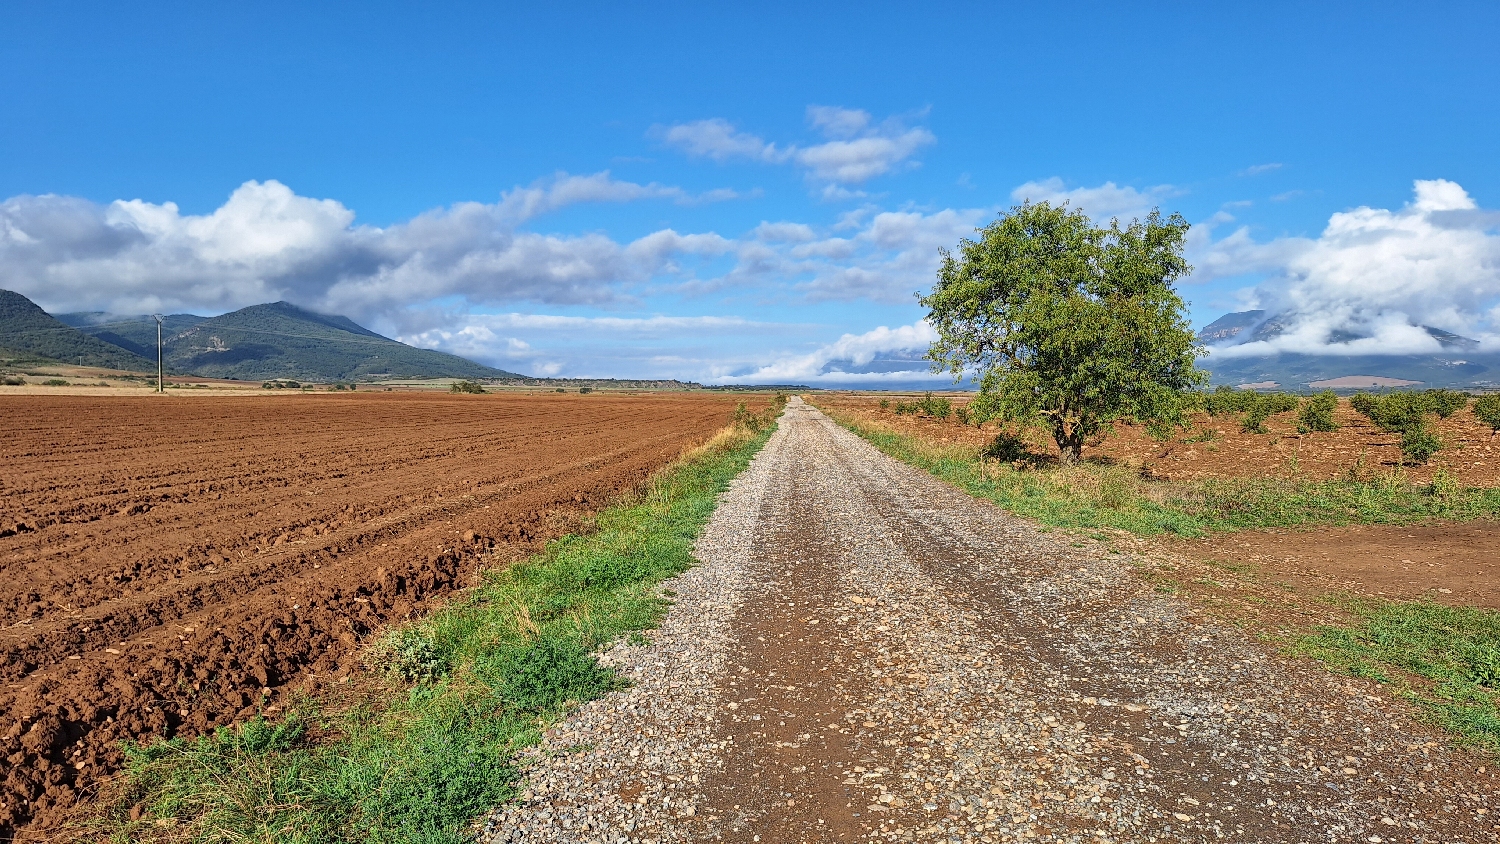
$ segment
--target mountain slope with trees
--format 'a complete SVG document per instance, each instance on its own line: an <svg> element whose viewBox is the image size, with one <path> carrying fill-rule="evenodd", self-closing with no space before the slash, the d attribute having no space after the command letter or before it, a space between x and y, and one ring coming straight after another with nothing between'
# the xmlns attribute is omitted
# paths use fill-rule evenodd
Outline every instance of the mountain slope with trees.
<svg viewBox="0 0 1500 844"><path fill-rule="evenodd" d="M166 342L166 360L172 369L208 377L249 380L279 378L344 381L395 378L513 378L519 375L485 366L454 355L409 346L364 328L345 317L320 314L283 302L253 306L204 320L173 335Z"/></svg>
<svg viewBox="0 0 1500 844"><path fill-rule="evenodd" d="M91 336L55 318L20 293L0 289L0 348L8 352L5 356L140 372L155 371L155 362L126 349Z"/></svg>

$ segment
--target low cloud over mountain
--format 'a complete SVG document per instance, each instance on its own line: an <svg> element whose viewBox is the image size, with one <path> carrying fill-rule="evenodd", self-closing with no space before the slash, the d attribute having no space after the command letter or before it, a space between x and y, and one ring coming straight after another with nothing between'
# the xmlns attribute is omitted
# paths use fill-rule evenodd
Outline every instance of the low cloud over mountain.
<svg viewBox="0 0 1500 844"><path fill-rule="evenodd" d="M1319 238L1284 238L1257 244L1243 228L1209 245L1195 258L1198 279L1247 273L1263 273L1265 280L1245 293L1249 304L1264 317L1248 334L1227 335L1215 341L1215 358L1255 357L1282 353L1353 356L1447 353L1454 350L1453 336L1471 338L1480 349L1500 349L1500 212L1481 209L1460 185L1446 180L1417 180L1412 201L1398 210L1363 207L1333 214Z"/></svg>

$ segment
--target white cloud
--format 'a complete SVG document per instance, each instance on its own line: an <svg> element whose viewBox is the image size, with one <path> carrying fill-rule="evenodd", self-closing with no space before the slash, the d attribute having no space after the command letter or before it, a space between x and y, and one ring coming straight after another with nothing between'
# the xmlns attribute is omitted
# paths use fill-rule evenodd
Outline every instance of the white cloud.
<svg viewBox="0 0 1500 844"><path fill-rule="evenodd" d="M1257 243L1244 226L1208 245L1194 259L1199 279L1259 273L1267 277L1253 292L1261 308L1284 314L1287 329L1274 340L1241 345L1218 353L1231 356L1260 355L1282 351L1331 354L1436 353L1442 348L1421 326L1426 325L1497 344L1494 310L1500 302L1500 215L1482 210L1460 185L1443 179L1415 181L1413 202L1398 210L1361 207L1333 214L1317 239L1288 237Z"/></svg>
<svg viewBox="0 0 1500 844"><path fill-rule="evenodd" d="M1144 217L1164 199L1180 194L1178 190L1169 185L1160 185L1141 190L1128 186L1118 186L1112 180L1095 187L1067 188L1062 178L1052 177L1044 180L1028 182L1014 189L1011 194L1012 201L1019 203L1025 201L1039 202L1044 201L1057 205L1066 202L1076 209L1080 209L1102 224L1115 217L1123 222Z"/></svg>
<svg viewBox="0 0 1500 844"><path fill-rule="evenodd" d="M781 242L802 243L815 239L816 235L811 226L802 223L786 222L780 222L772 223L763 221L752 232L752 236L759 240L769 242Z"/></svg>
<svg viewBox="0 0 1500 844"><path fill-rule="evenodd" d="M1265 163L1251 166L1240 172L1241 176L1253 176L1283 168L1283 163Z"/></svg>
<svg viewBox="0 0 1500 844"><path fill-rule="evenodd" d="M915 166L915 152L937 140L925 127L907 127L895 117L876 124L866 111L828 106L809 106L806 113L809 124L827 139L818 144L779 146L751 133L742 131L721 117L658 128L654 130L667 144L680 148L690 155L721 161L743 159L775 164L792 163L800 167L825 199L848 199L865 195L851 187L894 171Z"/></svg>
<svg viewBox="0 0 1500 844"><path fill-rule="evenodd" d="M789 153L755 135L737 130L729 121L721 118L712 118L655 129L667 144L682 149L692 156L707 157L720 162L736 158L745 158L776 163L786 160Z"/></svg>
<svg viewBox="0 0 1500 844"><path fill-rule="evenodd" d="M931 213L909 212L883 212L874 215L862 230L851 238L833 238L800 246L794 254L813 255L822 250L822 256L838 262L813 267L812 278L803 285L809 297L815 300L845 300L865 298L883 301L912 301L913 292L929 290L940 261L940 249L956 247L960 239L971 236L991 213L988 209L945 209Z"/></svg>
<svg viewBox="0 0 1500 844"><path fill-rule="evenodd" d="M894 328L882 326L862 334L844 334L837 340L805 354L787 356L743 374L716 379L726 383L815 383L826 382L849 383L858 382L909 381L915 379L937 379L924 362L917 361L938 335L924 320L913 324ZM882 371L869 371L868 367L880 357L895 353L907 355L913 365Z"/></svg>
<svg viewBox="0 0 1500 844"><path fill-rule="evenodd" d="M842 233L834 236L805 225L764 224L751 232L755 239L736 244L736 264L727 274L706 282L693 280L684 289L699 293L729 288L778 287L810 301L847 301L864 300L908 304L913 302L913 293L930 287L940 259L940 249L955 247L961 238L972 236L976 227L993 212L988 209L946 209L934 212L900 211L861 213L831 228Z"/></svg>
<svg viewBox="0 0 1500 844"><path fill-rule="evenodd" d="M561 171L549 179L540 180L525 188L517 188L503 193L498 208L502 214L518 223L569 205L585 203L628 202L650 199L667 199L681 205L693 205L739 198L738 192L727 188L715 189L702 194L693 195L679 187L662 185L654 182L645 185L613 179L608 170L579 177Z"/></svg>
<svg viewBox="0 0 1500 844"><path fill-rule="evenodd" d="M50 306L127 313L186 310L217 312L281 298L363 319L440 297L459 297L474 305L524 300L555 304L604 304L629 300L628 286L659 274L678 272L680 259L717 256L733 249L733 243L712 233L682 235L665 229L622 244L600 234L551 237L517 229L521 221L571 204L660 198L693 203L700 199L673 187L622 182L600 173L578 177L563 175L506 193L497 204L460 203L384 228L356 225L354 212L334 200L303 197L277 181L248 182L236 189L221 207L206 215L184 215L173 202L116 201L104 206L68 196L17 196L0 203L0 276L7 286Z"/></svg>

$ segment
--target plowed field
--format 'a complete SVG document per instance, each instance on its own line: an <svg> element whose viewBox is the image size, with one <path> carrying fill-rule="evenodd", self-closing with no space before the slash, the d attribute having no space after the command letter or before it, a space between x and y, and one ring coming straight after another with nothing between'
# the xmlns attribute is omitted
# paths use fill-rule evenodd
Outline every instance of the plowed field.
<svg viewBox="0 0 1500 844"><path fill-rule="evenodd" d="M340 683L356 667L358 645L385 624L411 616L472 579L480 565L514 558L578 524L586 515L728 422L734 400L718 396L442 396L395 393L351 396L164 397L12 396L0 403L0 840L39 835L121 762L119 740L194 734L276 707L285 692Z"/></svg>

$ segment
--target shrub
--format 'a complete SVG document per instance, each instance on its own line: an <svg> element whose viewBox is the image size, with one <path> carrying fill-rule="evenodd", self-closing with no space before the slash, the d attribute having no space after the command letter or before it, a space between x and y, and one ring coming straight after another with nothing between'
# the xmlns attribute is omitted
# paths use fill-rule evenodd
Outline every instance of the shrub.
<svg viewBox="0 0 1500 844"><path fill-rule="evenodd" d="M451 393L460 394L481 394L486 392L481 384L475 381L463 380L452 384L450 388Z"/></svg>
<svg viewBox="0 0 1500 844"><path fill-rule="evenodd" d="M43 385L48 386L69 386L69 382L62 379L54 378L43 381Z"/></svg>
<svg viewBox="0 0 1500 844"><path fill-rule="evenodd" d="M1387 432L1400 433L1424 425L1423 416L1432 411L1431 403L1423 393L1399 392L1381 396L1361 393L1351 398L1351 404L1359 412L1367 417L1378 427Z"/></svg>
<svg viewBox="0 0 1500 844"><path fill-rule="evenodd" d="M744 402L739 402L732 418L732 423L747 430L752 433L758 433L771 427L779 415L781 408L774 404L764 412L758 413L748 410Z"/></svg>
<svg viewBox="0 0 1500 844"><path fill-rule="evenodd" d="M24 385L27 383L24 378L16 376L6 376L0 379L0 384L7 386L19 386Z"/></svg>
<svg viewBox="0 0 1500 844"><path fill-rule="evenodd" d="M946 398L935 398L929 391L916 405L922 414L939 419L945 419L951 414L952 406L951 401Z"/></svg>
<svg viewBox="0 0 1500 844"><path fill-rule="evenodd" d="M954 409L954 415L960 424L966 426L970 423L971 419L969 410L967 406L960 406Z"/></svg>
<svg viewBox="0 0 1500 844"><path fill-rule="evenodd" d="M1424 390L1423 396L1429 407L1431 412L1435 413L1441 418L1446 419L1468 406L1470 395L1460 391L1443 389Z"/></svg>
<svg viewBox="0 0 1500 844"><path fill-rule="evenodd" d="M1476 399L1473 404L1472 410L1475 416L1482 422L1491 426L1493 431L1500 432L1500 393L1484 395Z"/></svg>
<svg viewBox="0 0 1500 844"><path fill-rule="evenodd" d="M1300 433L1315 432L1330 432L1336 430L1338 426L1334 419L1333 414L1337 406L1337 396L1330 389L1316 394L1304 400L1298 415L1298 429Z"/></svg>
<svg viewBox="0 0 1500 844"><path fill-rule="evenodd" d="M1424 463L1442 448L1442 440L1424 424L1419 424L1402 432L1400 447L1404 457L1411 462L1419 464Z"/></svg>
<svg viewBox="0 0 1500 844"><path fill-rule="evenodd" d="M1211 393L1206 394L1203 399L1203 404L1208 413L1212 416L1223 416L1246 412L1252 408L1259 396L1253 391L1237 389L1223 384Z"/></svg>
<svg viewBox="0 0 1500 844"><path fill-rule="evenodd" d="M1264 394L1252 394L1253 401L1249 402L1249 407L1245 417L1242 421L1242 430L1246 432L1265 433L1264 423L1270 416L1296 409L1298 404L1297 400L1294 396L1284 393L1266 393Z"/></svg>
<svg viewBox="0 0 1500 844"><path fill-rule="evenodd" d="M1462 406L1457 401L1467 404L1468 396L1454 391L1430 390L1421 392L1399 392L1382 396L1360 393L1351 398L1351 404L1383 431L1401 434L1400 446L1404 457L1412 463L1424 463L1442 448L1442 441L1427 425L1427 415L1439 413L1439 408L1448 410L1450 415Z"/></svg>
<svg viewBox="0 0 1500 844"><path fill-rule="evenodd" d="M588 394L594 391L592 387L579 387L579 394Z"/></svg>
<svg viewBox="0 0 1500 844"><path fill-rule="evenodd" d="M1013 463L1029 456L1028 444L1018 437L1008 432L1002 431L989 443L981 453L984 458Z"/></svg>
<svg viewBox="0 0 1500 844"><path fill-rule="evenodd" d="M559 387L555 389L556 394L557 393L565 393L567 389L560 387Z"/></svg>
<svg viewBox="0 0 1500 844"><path fill-rule="evenodd" d="M1366 393L1361 392L1354 395L1350 398L1351 407L1356 411L1368 417L1373 419L1373 414L1379 402L1379 397Z"/></svg>
<svg viewBox="0 0 1500 844"><path fill-rule="evenodd" d="M879 408L882 410L886 410L890 407L890 403L888 399L882 398L879 402Z"/></svg>

